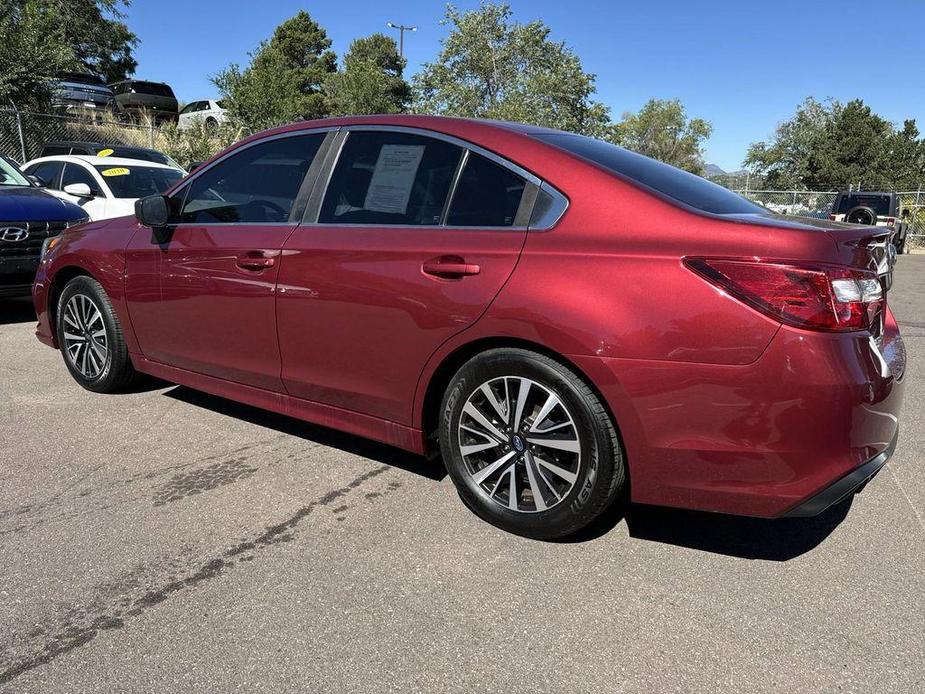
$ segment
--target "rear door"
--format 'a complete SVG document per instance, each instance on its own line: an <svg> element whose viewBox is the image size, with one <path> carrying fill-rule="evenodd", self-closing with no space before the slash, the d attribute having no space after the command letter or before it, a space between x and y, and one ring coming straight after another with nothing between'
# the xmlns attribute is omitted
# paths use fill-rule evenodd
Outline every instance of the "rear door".
<svg viewBox="0 0 925 694"><path fill-rule="evenodd" d="M410 423L414 388L426 361L442 342L477 321L511 274L525 240L528 203L524 194L530 175L481 151L474 152L461 142L407 129L353 128L346 136L326 189L316 191L307 213L309 221L296 229L283 248L277 305L283 382L291 395L402 423Z"/></svg>
<svg viewBox="0 0 925 694"><path fill-rule="evenodd" d="M301 218L304 207L300 193L307 173L327 133L293 134L266 139L240 149L206 169L175 195L179 214L176 223L162 233L140 228L130 243L127 254L126 288L132 322L144 356L160 363L264 389L282 391L274 296L282 246Z"/></svg>

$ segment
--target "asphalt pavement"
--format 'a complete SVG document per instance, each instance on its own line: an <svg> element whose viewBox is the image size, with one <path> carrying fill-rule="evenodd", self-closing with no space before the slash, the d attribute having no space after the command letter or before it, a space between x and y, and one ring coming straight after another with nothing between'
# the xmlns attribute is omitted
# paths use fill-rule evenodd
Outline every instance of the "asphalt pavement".
<svg viewBox="0 0 925 694"><path fill-rule="evenodd" d="M796 691L921 692L925 684L925 256L902 256L890 300L904 331L910 365L899 443L892 461L860 494L818 518L772 522L633 505L570 542L544 543L508 535L480 521L464 507L441 466L397 450L178 387L156 384L129 394L105 396L88 393L71 381L58 354L35 341L29 302L0 302L0 692L282 692L507 692Z"/></svg>

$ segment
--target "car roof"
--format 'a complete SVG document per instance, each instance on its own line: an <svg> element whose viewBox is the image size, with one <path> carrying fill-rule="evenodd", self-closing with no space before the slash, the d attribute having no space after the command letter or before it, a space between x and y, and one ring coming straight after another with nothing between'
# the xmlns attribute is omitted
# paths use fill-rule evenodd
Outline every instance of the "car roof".
<svg viewBox="0 0 925 694"><path fill-rule="evenodd" d="M104 166L109 165L113 167L125 166L145 167L167 169L178 171L175 167L164 165L153 161L116 157L105 157L86 155L51 155L53 156L41 157L27 162L27 165L49 161L58 161L75 163L82 162L95 166Z"/></svg>
<svg viewBox="0 0 925 694"><path fill-rule="evenodd" d="M108 143L84 141L62 140L52 140L44 143L42 148L52 146L85 147L92 149L104 149L108 148L155 153L160 155L164 154L157 150L140 146L117 143Z"/></svg>

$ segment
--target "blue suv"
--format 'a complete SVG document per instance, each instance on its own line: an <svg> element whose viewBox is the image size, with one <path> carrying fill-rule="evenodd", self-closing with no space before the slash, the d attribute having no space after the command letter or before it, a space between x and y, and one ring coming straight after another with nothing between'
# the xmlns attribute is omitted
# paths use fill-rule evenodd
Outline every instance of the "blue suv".
<svg viewBox="0 0 925 694"><path fill-rule="evenodd" d="M65 229L88 220L88 214L77 205L55 197L34 184L18 167L12 160L0 153L0 297L29 295L45 240L58 234Z"/></svg>

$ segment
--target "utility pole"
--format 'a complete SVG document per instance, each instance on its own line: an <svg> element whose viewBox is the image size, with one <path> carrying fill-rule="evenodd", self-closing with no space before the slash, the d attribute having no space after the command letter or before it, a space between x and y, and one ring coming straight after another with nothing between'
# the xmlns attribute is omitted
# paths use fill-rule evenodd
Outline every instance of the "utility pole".
<svg viewBox="0 0 925 694"><path fill-rule="evenodd" d="M396 24L392 22L387 22L387 27L399 30L400 36L399 47L400 57L403 58L403 37L405 31L416 31L418 27L414 26L408 26L400 24Z"/></svg>

